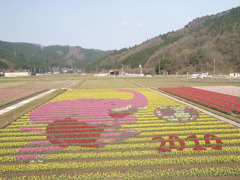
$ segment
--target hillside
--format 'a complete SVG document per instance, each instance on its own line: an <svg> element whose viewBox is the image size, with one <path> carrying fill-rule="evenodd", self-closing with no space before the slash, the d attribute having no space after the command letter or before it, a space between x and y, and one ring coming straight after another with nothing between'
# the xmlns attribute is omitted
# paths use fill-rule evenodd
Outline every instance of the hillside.
<svg viewBox="0 0 240 180"><path fill-rule="evenodd" d="M120 50L113 53L95 62L86 69L89 71L95 71L97 66L99 71L103 71L107 69L112 69L123 68L128 72L139 72L139 64L143 65L143 72L146 73L154 74L159 72L159 60L160 64L161 73L175 74L177 72L183 74L198 71L213 73L213 59L215 59L215 66L217 74L233 72L240 72L240 6L227 11L214 15L198 18L187 24L184 28L155 37L137 46Z"/></svg>
<svg viewBox="0 0 240 180"><path fill-rule="evenodd" d="M85 69L86 66L103 57L112 52L110 51L104 51L92 49L85 49L80 47L62 46L51 46L43 47L39 45L32 44L26 43L12 43L0 41L0 70L3 69L17 70L24 69L36 70L36 72L44 72L48 70L53 67L61 67L72 68Z"/></svg>

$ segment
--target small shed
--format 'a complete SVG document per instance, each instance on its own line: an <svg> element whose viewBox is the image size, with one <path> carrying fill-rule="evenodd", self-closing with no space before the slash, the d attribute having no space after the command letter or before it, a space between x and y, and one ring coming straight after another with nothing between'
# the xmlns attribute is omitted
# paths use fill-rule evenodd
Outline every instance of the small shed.
<svg viewBox="0 0 240 180"><path fill-rule="evenodd" d="M208 73L196 72L194 72L191 77L192 78L204 78L208 77Z"/></svg>
<svg viewBox="0 0 240 180"><path fill-rule="evenodd" d="M29 72L18 72L14 71L16 72L4 72L4 77L15 77L28 76L30 75Z"/></svg>
<svg viewBox="0 0 240 180"><path fill-rule="evenodd" d="M240 73L230 73L230 75L228 76L235 78L239 78L240 77Z"/></svg>
<svg viewBox="0 0 240 180"><path fill-rule="evenodd" d="M110 70L108 71L107 71L109 76L116 76L123 75L123 72L120 70Z"/></svg>

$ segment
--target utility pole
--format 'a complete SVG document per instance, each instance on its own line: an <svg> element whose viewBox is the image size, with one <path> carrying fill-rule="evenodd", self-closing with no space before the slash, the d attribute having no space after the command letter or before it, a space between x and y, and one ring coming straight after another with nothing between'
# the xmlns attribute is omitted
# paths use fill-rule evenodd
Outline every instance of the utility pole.
<svg viewBox="0 0 240 180"><path fill-rule="evenodd" d="M122 70L121 74L122 76L126 73L124 73L124 68L122 63Z"/></svg>
<svg viewBox="0 0 240 180"><path fill-rule="evenodd" d="M159 77L160 75L160 57L159 59Z"/></svg>
<svg viewBox="0 0 240 180"><path fill-rule="evenodd" d="M215 58L213 59L214 61L213 60L214 71L214 77L215 75Z"/></svg>
<svg viewBox="0 0 240 180"><path fill-rule="evenodd" d="M142 67L143 66L139 65L140 71L141 77L142 75Z"/></svg>
<svg viewBox="0 0 240 180"><path fill-rule="evenodd" d="M159 67L159 77L161 73L161 63L162 55L160 55L159 57L158 55Z"/></svg>

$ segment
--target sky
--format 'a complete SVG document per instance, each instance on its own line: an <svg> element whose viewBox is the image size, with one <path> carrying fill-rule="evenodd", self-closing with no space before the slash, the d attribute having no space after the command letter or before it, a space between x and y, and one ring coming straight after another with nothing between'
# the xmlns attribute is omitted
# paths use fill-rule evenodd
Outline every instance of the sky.
<svg viewBox="0 0 240 180"><path fill-rule="evenodd" d="M62 45L79 46L90 49L112 50L126 48L134 46L154 37L171 31L175 31L182 28L191 21L196 18L215 14L240 6L240 0L0 0L0 40L11 42L24 42L38 44L43 46L56 45Z"/></svg>

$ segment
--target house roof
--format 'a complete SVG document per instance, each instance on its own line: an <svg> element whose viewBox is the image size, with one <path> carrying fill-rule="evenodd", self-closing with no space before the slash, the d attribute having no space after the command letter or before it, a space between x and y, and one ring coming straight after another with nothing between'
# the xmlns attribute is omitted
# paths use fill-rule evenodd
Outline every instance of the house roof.
<svg viewBox="0 0 240 180"><path fill-rule="evenodd" d="M121 72L121 70L107 70L107 72Z"/></svg>

